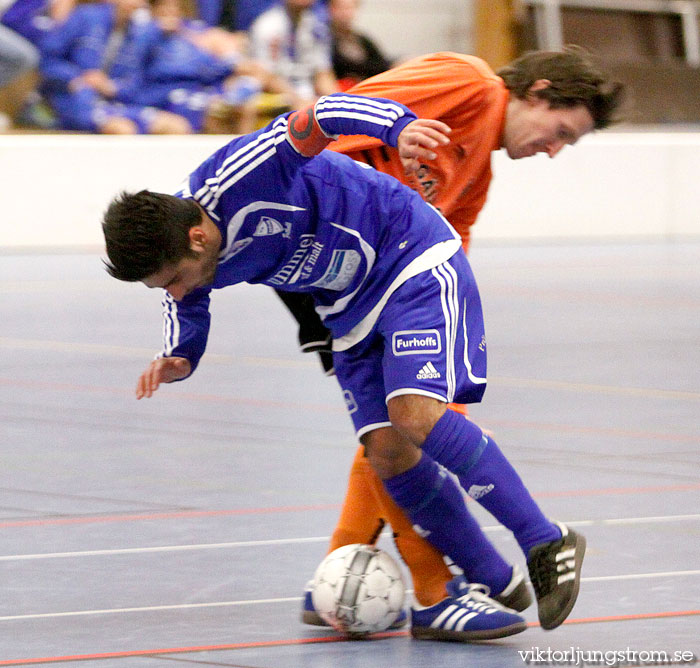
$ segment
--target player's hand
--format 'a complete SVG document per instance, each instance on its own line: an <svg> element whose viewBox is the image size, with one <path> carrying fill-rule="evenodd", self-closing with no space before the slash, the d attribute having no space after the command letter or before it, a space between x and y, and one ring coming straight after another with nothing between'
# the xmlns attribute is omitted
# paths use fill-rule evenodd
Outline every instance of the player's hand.
<svg viewBox="0 0 700 668"><path fill-rule="evenodd" d="M191 365L188 359L180 357L166 357L154 360L139 378L135 392L137 400L145 397L150 398L158 388L161 383L169 383L184 378L190 374L191 370Z"/></svg>
<svg viewBox="0 0 700 668"><path fill-rule="evenodd" d="M73 90L78 90L82 88L91 88L105 97L112 98L116 93L116 86L112 80L101 70L94 69L84 71L70 82L69 87Z"/></svg>
<svg viewBox="0 0 700 668"><path fill-rule="evenodd" d="M428 161L433 160L437 157L432 149L450 143L449 135L452 129L443 122L431 119L417 119L406 126L399 135L397 145L403 166L407 173L415 171L419 169L421 161Z"/></svg>

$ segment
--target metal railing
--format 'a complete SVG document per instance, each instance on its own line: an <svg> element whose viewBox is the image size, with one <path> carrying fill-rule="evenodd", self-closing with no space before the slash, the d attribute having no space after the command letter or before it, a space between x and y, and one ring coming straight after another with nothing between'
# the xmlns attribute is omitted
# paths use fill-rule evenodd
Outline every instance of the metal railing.
<svg viewBox="0 0 700 668"><path fill-rule="evenodd" d="M523 5L531 7L534 13L535 29L538 48L550 50L560 50L564 44L562 13L562 8L588 9L608 11L619 11L637 13L647 13L678 16L681 20L685 59L688 64L695 67L700 67L700 28L698 18L700 14L700 1L696 0L520 0Z"/></svg>

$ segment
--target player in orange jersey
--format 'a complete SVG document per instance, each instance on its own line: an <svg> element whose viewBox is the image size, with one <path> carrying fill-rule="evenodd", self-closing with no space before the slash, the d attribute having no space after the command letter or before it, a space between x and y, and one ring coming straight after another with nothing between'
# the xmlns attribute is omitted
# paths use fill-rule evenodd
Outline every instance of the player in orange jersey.
<svg viewBox="0 0 700 668"><path fill-rule="evenodd" d="M472 56L446 52L419 57L353 86L350 93L391 99L404 104L420 117L441 120L451 127L450 144L435 148L436 159L420 164L415 172L408 173L396 150L368 137L342 137L329 147L391 175L413 188L440 211L462 236L464 251L469 248L470 228L484 204L491 179L491 152L504 148L512 160L543 153L553 156L588 132L608 126L621 99L622 85L610 82L583 51L574 47L558 52L530 52L495 73L484 61ZM353 461L347 492L340 518L331 540L329 551L350 543L374 543L386 522L391 525L397 546L412 574L417 602L422 606L433 606L446 597L452 575L439 552L415 533L409 521L388 495L360 446ZM329 376L333 371L329 337L308 299L297 293L278 293L300 324L299 340L304 352L317 351ZM564 595L541 584L533 570L532 555L524 550L537 596L540 619L544 628L552 628L562 622L573 606L577 590ZM496 601L522 612L532 601L519 568L514 565L512 580L502 592L488 592ZM486 501L488 494L481 486L473 486L466 492L488 508L503 524L509 524ZM311 624L322 624L306 592L301 620ZM554 560L562 547L555 540L543 560ZM450 640L470 640L452 632Z"/></svg>

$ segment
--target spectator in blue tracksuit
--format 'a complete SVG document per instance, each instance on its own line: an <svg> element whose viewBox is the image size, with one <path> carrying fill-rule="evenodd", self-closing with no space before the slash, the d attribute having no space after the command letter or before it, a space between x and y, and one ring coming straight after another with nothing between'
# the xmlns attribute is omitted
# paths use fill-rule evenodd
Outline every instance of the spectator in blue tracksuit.
<svg viewBox="0 0 700 668"><path fill-rule="evenodd" d="M264 73L261 68L247 59L244 54L247 39L239 34L235 35L219 28L207 26L203 21L186 19L181 0L150 0L152 15L160 29L159 36L152 44L146 61L143 84L137 93L137 102L176 113L186 118L194 131L200 131L206 126L211 108L226 109L238 117L247 114L250 106L254 112L254 98L263 86ZM253 130L252 125L246 128L235 128L235 133Z"/></svg>
<svg viewBox="0 0 700 668"><path fill-rule="evenodd" d="M189 124L180 116L137 103L138 92L143 83L143 71L145 59L150 49L159 36L159 30L146 11L144 0L112 0L103 3L79 5L63 24L51 32L44 40L40 70L43 78L41 89L57 115L61 126L65 129L112 134L154 133L161 134L189 132Z"/></svg>

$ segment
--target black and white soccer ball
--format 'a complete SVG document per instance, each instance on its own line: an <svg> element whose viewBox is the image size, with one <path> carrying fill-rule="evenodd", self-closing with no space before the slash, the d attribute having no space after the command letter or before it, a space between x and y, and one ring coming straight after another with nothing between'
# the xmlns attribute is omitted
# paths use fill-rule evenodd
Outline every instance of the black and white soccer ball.
<svg viewBox="0 0 700 668"><path fill-rule="evenodd" d="M389 554L373 546L362 544L350 544L339 548L327 555L315 572L312 591L312 599L315 609L326 622L339 631L353 635L361 635L385 631L396 620L403 607L405 595L405 585L399 566Z"/></svg>

